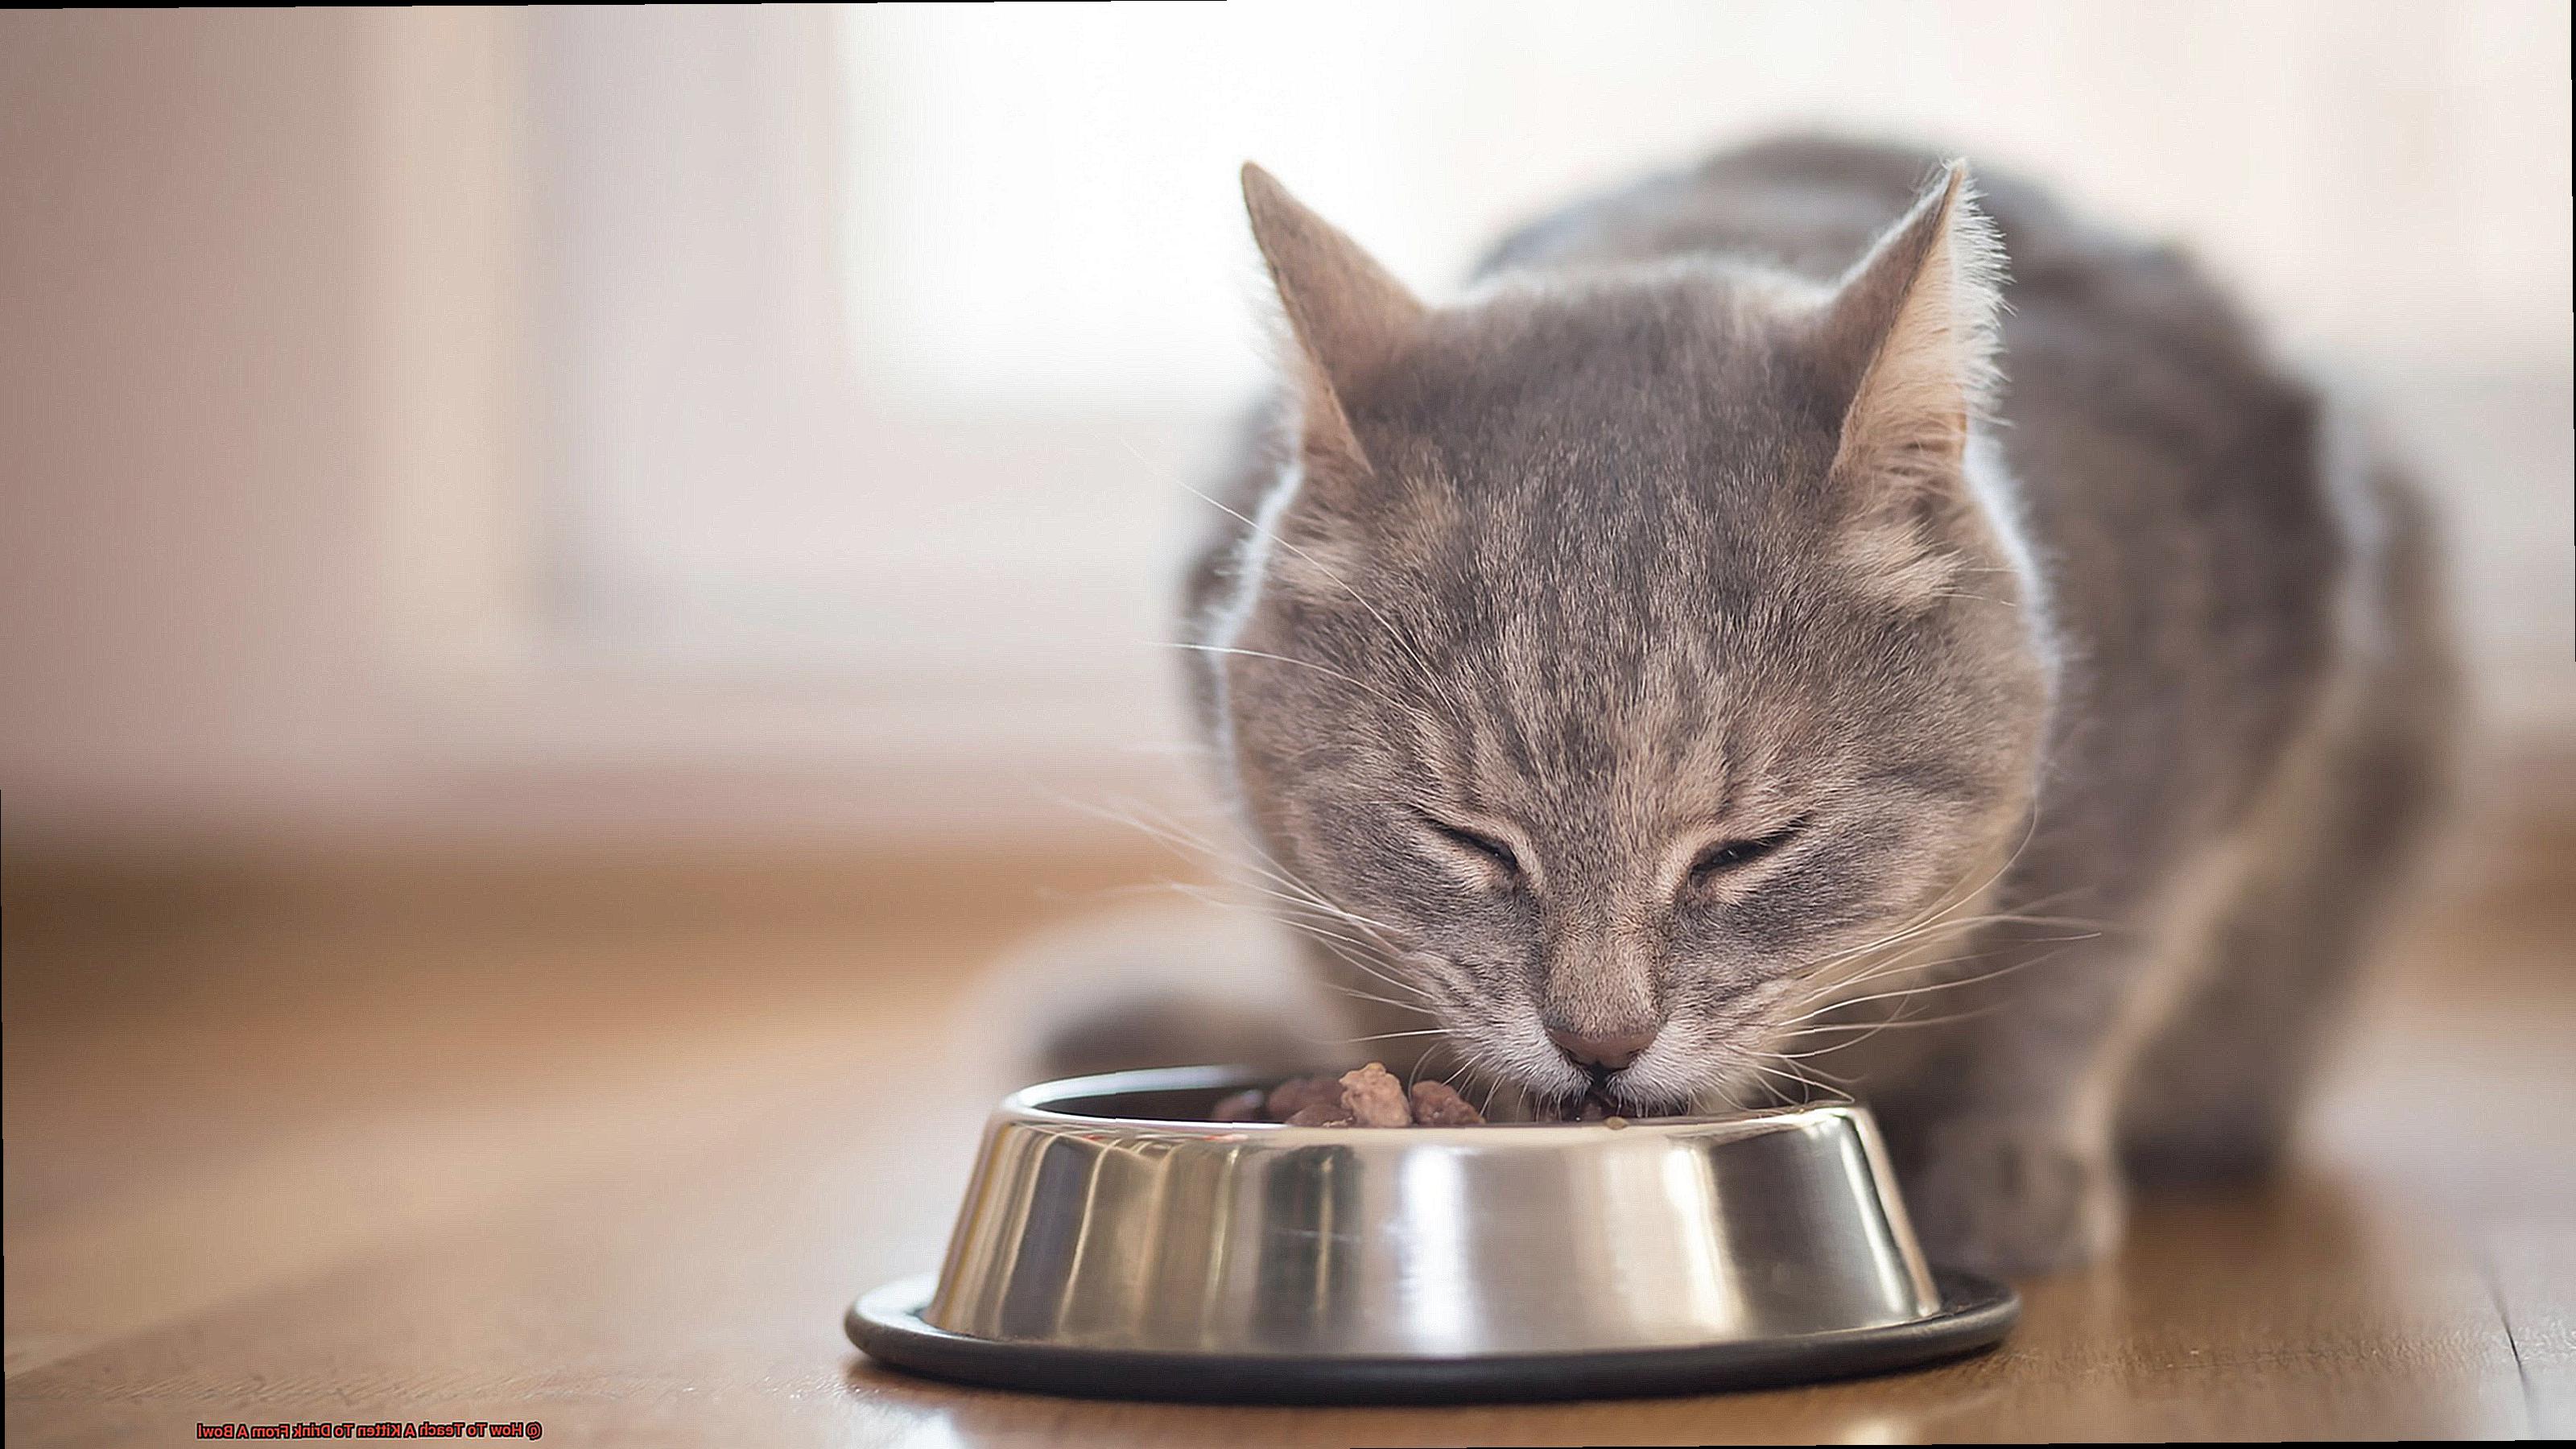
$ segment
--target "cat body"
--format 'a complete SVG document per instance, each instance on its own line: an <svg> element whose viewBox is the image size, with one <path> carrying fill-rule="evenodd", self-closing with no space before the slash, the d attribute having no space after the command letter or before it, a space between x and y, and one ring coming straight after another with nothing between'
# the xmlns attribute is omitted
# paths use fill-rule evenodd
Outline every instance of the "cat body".
<svg viewBox="0 0 2576 1449"><path fill-rule="evenodd" d="M1428 1042L1418 1064L1554 1103L1593 1093L1642 1112L1756 1103L1769 1089L1831 1076L1878 1111L1935 1259L2008 1272L2079 1262L2116 1242L2128 1177L2244 1172L2276 1158L2353 962L2435 801L2450 691L2422 515L2402 476L2335 407L2264 355L2249 328L2181 257L2094 229L2030 187L1894 148L1787 139L1731 152L1547 217L1505 239L1456 303L1429 308L1257 170L1246 196L1287 317L1282 388L1216 494L1218 519L1190 566L1183 613L1198 720L1280 914L1377 1058Z"/></svg>

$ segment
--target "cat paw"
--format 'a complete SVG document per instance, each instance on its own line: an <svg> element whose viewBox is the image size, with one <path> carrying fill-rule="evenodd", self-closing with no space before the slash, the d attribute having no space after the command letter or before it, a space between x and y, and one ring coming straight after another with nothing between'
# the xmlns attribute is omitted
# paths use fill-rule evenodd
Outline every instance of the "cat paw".
<svg viewBox="0 0 2576 1449"><path fill-rule="evenodd" d="M2082 1150L2043 1130L1978 1123L1953 1123L1933 1133L1905 1195L1925 1251L1933 1263L2004 1278L2051 1272L2088 1263L2115 1248L2124 1226L2125 1200L2118 1170L2107 1154Z"/></svg>

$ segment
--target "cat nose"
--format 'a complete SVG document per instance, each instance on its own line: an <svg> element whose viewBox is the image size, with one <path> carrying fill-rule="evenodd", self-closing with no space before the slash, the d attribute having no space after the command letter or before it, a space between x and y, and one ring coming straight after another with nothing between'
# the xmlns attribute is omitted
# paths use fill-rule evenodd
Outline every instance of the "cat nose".
<svg viewBox="0 0 2576 1449"><path fill-rule="evenodd" d="M1563 1053L1580 1065L1614 1071L1627 1067L1651 1045L1657 1035L1654 1027L1648 1027L1639 1031L1596 1034L1549 1028L1546 1034Z"/></svg>

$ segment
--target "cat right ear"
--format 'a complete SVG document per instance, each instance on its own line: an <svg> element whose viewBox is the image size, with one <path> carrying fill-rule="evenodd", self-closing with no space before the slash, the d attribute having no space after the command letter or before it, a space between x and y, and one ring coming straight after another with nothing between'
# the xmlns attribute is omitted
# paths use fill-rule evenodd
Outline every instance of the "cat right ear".
<svg viewBox="0 0 2576 1449"><path fill-rule="evenodd" d="M1409 291L1349 237L1294 198L1272 175L1248 162L1242 169L1243 190L1252 232L1274 282L1293 340L1301 442L1310 459L1366 472L1369 466L1344 404L1396 362L1421 326L1426 310Z"/></svg>
<svg viewBox="0 0 2576 1449"><path fill-rule="evenodd" d="M1903 218L1889 228L1842 281L1826 318L1832 363L1848 378L1837 470L1863 489L1936 492L1955 481L1973 418L1985 413L1995 390L2003 253L1995 228L1977 208L1966 163L1955 160L1944 167Z"/></svg>
<svg viewBox="0 0 2576 1449"><path fill-rule="evenodd" d="M1844 277L1825 315L1826 361L1845 400L1838 449L1830 471L1850 512L1843 556L1876 591L1910 609L1943 597L1963 560L1941 541L1942 523L1971 501L1964 466L1973 423L1987 411L1999 379L1996 364L2003 255L1996 229L1977 209L1967 166L1955 160L1944 167L1912 207Z"/></svg>

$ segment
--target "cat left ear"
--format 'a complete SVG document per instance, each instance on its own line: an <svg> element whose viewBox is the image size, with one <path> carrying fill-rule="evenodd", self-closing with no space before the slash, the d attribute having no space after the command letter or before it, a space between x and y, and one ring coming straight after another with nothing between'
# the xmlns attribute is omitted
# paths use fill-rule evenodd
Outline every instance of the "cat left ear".
<svg viewBox="0 0 2576 1449"><path fill-rule="evenodd" d="M1294 341L1302 441L1310 456L1364 475L1368 466L1346 412L1347 401L1395 362L1415 336L1426 314L1423 305L1356 242L1296 199L1270 174L1249 162L1242 168L1242 185L1252 232L1274 281Z"/></svg>
<svg viewBox="0 0 2576 1449"><path fill-rule="evenodd" d="M1956 479L1973 419L1989 406L1999 380L1995 362L2004 256L1996 230L1976 206L1966 162L1954 160L1839 283L1824 320L1829 359L1852 380L1833 472L1861 487L1918 494Z"/></svg>

